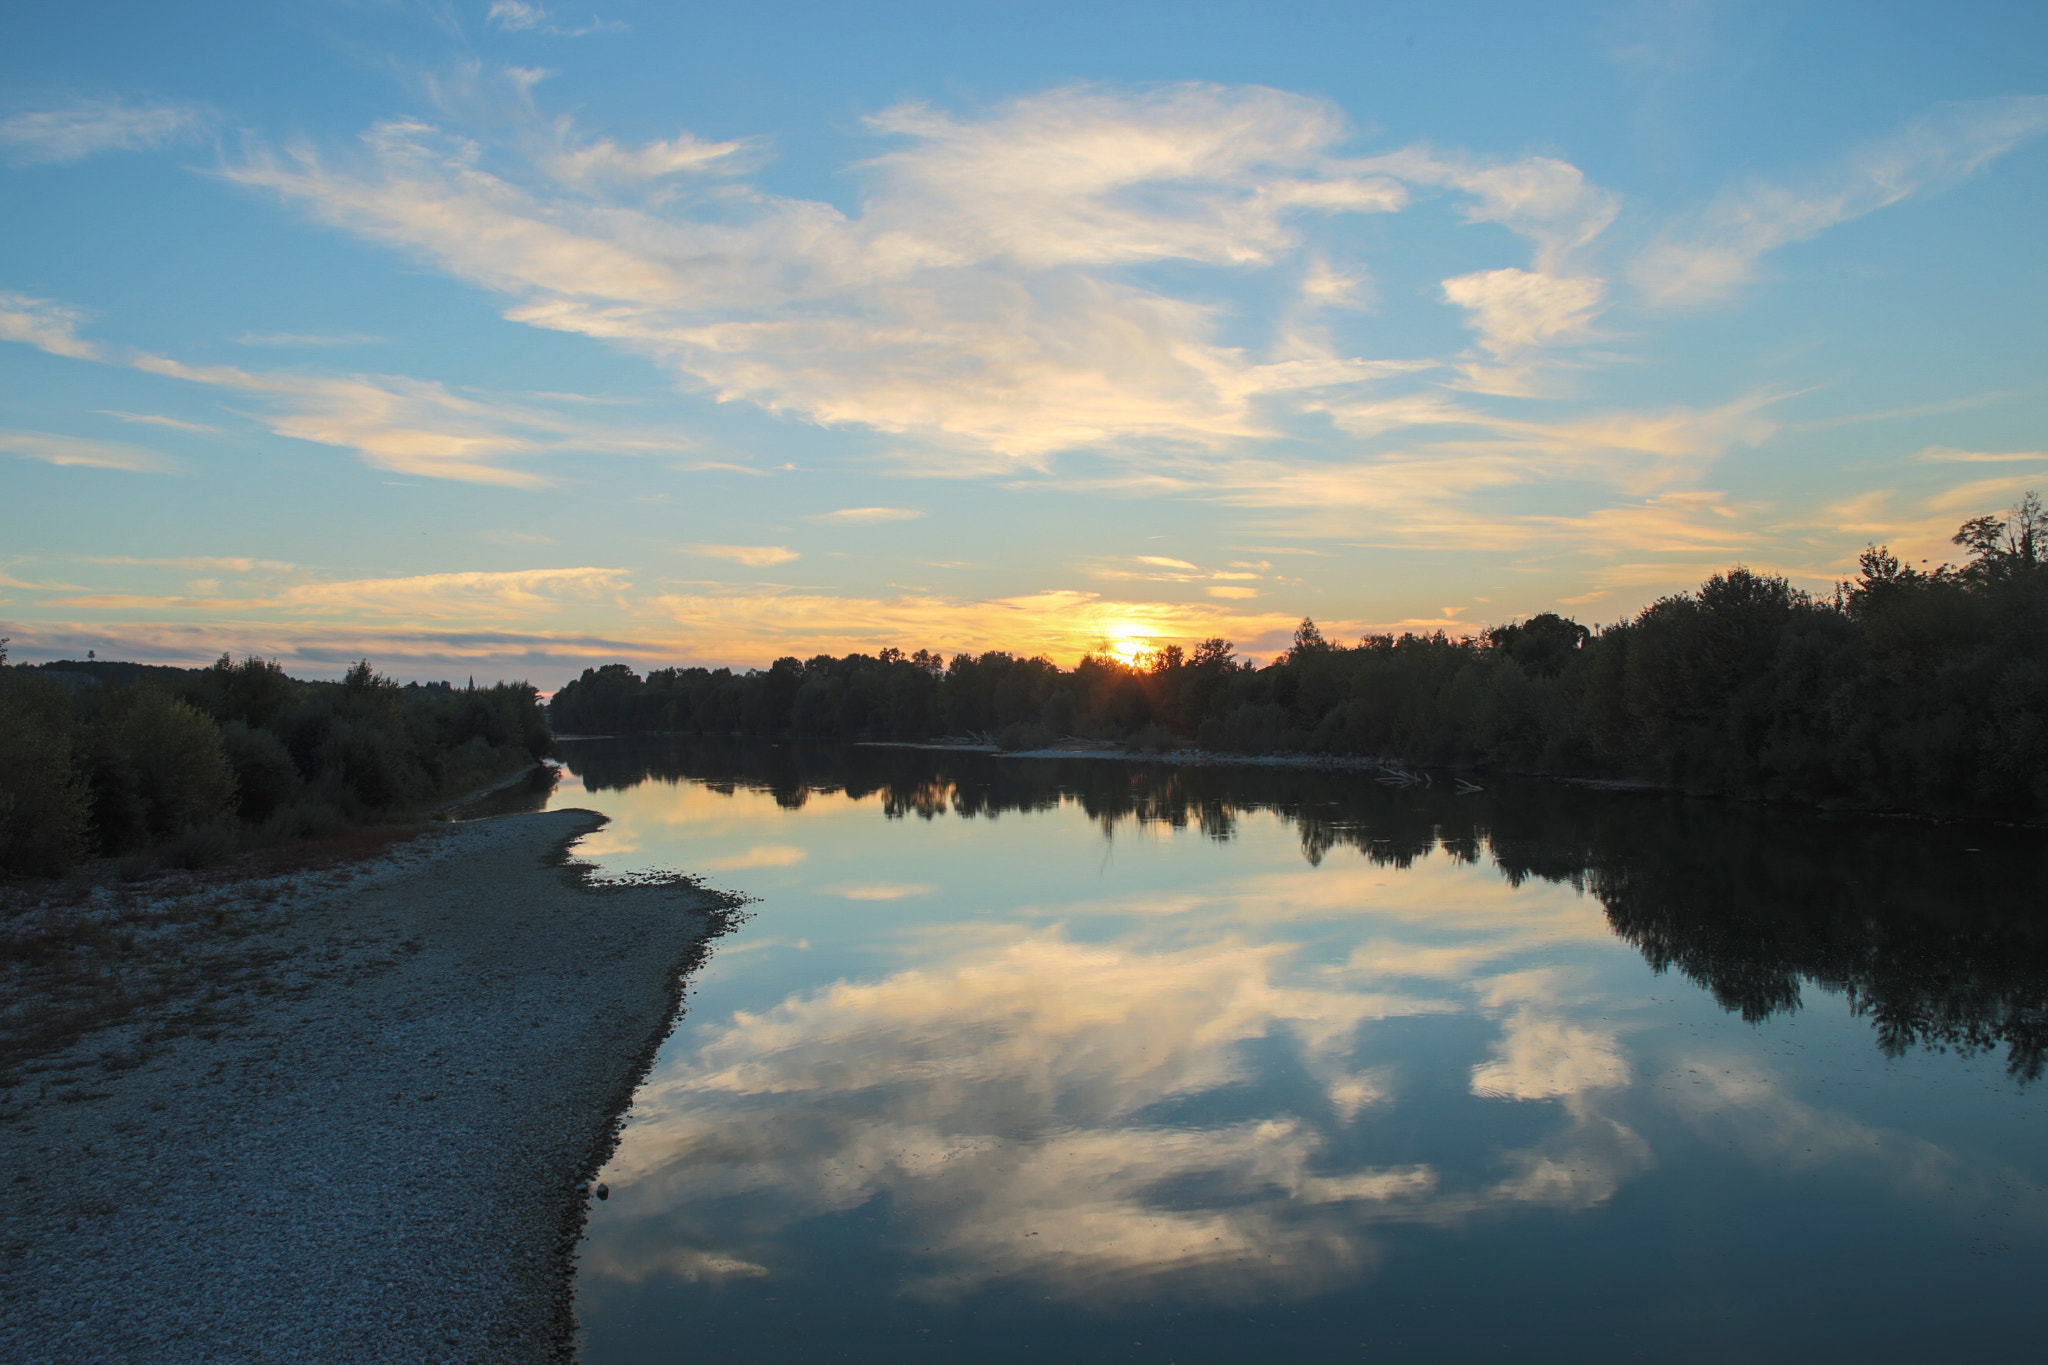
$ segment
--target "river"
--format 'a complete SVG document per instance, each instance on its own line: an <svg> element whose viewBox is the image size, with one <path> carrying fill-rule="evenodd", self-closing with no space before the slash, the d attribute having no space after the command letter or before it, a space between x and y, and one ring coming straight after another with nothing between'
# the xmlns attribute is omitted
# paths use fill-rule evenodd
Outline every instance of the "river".
<svg viewBox="0 0 2048 1365"><path fill-rule="evenodd" d="M2048 1158L2040 1078L2048 1029L2048 883L2039 832L1921 824L1537 784L1391 787L1358 775L652 739L570 742L552 805L595 807L612 820L576 850L610 874L677 868L757 899L750 920L715 946L635 1103L588 1228L577 1289L584 1362L1134 1362L1571 1360L2023 1360L2043 1355L2039 1287L2048 1280Z"/></svg>

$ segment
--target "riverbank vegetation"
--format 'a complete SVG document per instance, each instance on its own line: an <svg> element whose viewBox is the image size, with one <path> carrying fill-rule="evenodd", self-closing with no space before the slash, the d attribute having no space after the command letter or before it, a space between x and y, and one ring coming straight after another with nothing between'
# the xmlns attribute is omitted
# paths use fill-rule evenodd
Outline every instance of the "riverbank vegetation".
<svg viewBox="0 0 2048 1365"><path fill-rule="evenodd" d="M188 670L94 661L0 670L0 872L51 875L94 857L197 866L253 844L324 835L402 816L532 764L553 746L535 689L521 682L459 689L447 683L399 685L360 661L339 683L293 680L273 661L222 657L212 668Z"/></svg>
<svg viewBox="0 0 2048 1365"><path fill-rule="evenodd" d="M1408 763L1633 780L1692 791L1865 808L2034 819L2048 814L2048 513L2031 493L2006 517L1975 517L1955 534L1967 562L1919 570L1878 546L1865 551L1857 578L1820 597L1740 565L1601 629L1549 613L1469 637L1379 634L1340 644L1304 619L1288 652L1263 666L1237 658L1229 641L1165 647L1133 664L1099 651L1071 669L998 651L946 660L926 651L779 659L766 671L667 669L641 676L619 663L588 671L554 695L550 716L560 732L793 735L832 740L989 736L1008 748L1034 748L1072 735L1147 749L1195 745L1224 751L1372 756Z"/></svg>

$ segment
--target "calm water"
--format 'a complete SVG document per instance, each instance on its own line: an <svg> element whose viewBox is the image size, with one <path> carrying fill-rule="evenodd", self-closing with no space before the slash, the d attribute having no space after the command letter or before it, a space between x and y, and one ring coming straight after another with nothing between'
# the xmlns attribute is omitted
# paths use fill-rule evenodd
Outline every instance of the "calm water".
<svg viewBox="0 0 2048 1365"><path fill-rule="evenodd" d="M752 921L719 943L640 1096L591 1221L578 1288L587 1362L1473 1360L2040 1360L2048 1228L2041 1045L2048 1032L2048 904L2039 837L1526 786L1469 795L1384 788L1366 779L930 753L574 741L553 804L593 806L613 819L579 851L614 872L677 867L759 898Z"/></svg>

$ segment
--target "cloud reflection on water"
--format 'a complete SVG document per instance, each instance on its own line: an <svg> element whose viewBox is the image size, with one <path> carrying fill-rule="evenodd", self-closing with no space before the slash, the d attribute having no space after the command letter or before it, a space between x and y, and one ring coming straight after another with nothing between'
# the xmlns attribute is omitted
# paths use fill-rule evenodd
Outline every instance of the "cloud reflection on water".
<svg viewBox="0 0 2048 1365"><path fill-rule="evenodd" d="M1516 893L1475 869L1442 865L1403 880L1409 915L1352 897L1349 915L1370 909L1386 966L1367 953L1318 962L1305 941L1271 932L1327 898L1330 870L1255 878L1176 906L1176 915L1112 921L1128 931L1108 942L1076 940L1065 925L978 927L932 936L929 958L872 981L843 980L728 1019L649 1079L610 1179L631 1193L635 1232L589 1258L586 1274L638 1280L656 1266L688 1279L769 1273L790 1262L800 1224L882 1205L916 1246L901 1291L946 1300L998 1281L1026 1281L1061 1299L1103 1302L1139 1292L1242 1302L1311 1296L1374 1271L1384 1253L1375 1230L1391 1223L1451 1226L1492 1210L1581 1208L1606 1199L1650 1159L1644 1142L1597 1106L1597 1091L1627 1083L1630 1070L1612 1027L1572 1017L1568 971L1473 977L1471 967L1561 937L1575 897L1554 887ZM1499 1036L1491 1057L1473 1067L1473 1103L1543 1099L1561 1121L1534 1143L1480 1164L1376 1157L1372 1120L1402 1102L1404 1075L1434 1064L1407 1045L1360 1032L1374 1022L1465 1014L1488 1020ZM1441 936L1463 937L1490 923L1497 937L1444 958ZM1534 915L1504 913L1508 898L1550 902ZM1423 916L1420 905L1459 902L1467 913Z"/></svg>
<svg viewBox="0 0 2048 1365"><path fill-rule="evenodd" d="M2029 882L1953 857L1950 837L1709 806L1504 788L1475 797L1388 790L1321 776L1024 764L873 752L838 758L755 750L708 757L702 783L669 778L700 751L591 750L588 791L615 819L602 836L666 866L696 867L756 846L805 846L802 868L756 870L762 921L718 950L716 970L640 1098L582 1262L593 1306L638 1283L652 1305L684 1284L732 1289L731 1305L833 1288L861 1305L896 1295L924 1309L1070 1305L1155 1315L1347 1294L1390 1264L1426 1277L1525 1240L1624 1276L1696 1238L1770 1226L1773 1247L1873 1218L1898 1232L1858 1253L1884 1266L1955 1234L1986 1256L2039 1241L2048 1208L2019 1146L1981 1151L1968 1102L1905 1115L1887 1100L1904 1086L1976 1084L1948 1067L2002 1044L2017 1084L2037 1074L2040 962ZM849 907L849 889L914 887L929 894ZM1835 1021L1813 1006L1839 994L1851 1012ZM1696 1233L1692 1203L1705 1189L1714 1209ZM1921 1048L1962 1054L1925 1072Z"/></svg>

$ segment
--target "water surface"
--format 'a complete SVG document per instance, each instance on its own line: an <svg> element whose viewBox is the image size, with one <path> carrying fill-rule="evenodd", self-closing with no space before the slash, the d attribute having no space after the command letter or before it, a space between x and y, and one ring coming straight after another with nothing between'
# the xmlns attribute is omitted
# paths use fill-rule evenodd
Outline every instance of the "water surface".
<svg viewBox="0 0 2048 1365"><path fill-rule="evenodd" d="M2039 1359L2048 1216L2039 1074L2048 1026L2048 904L2038 837L1530 785L1464 795L1307 773L1176 769L881 749L823 750L653 741L572 741L554 805L589 805L613 817L578 853L616 872L678 867L759 898L752 921L718 944L638 1099L590 1225L577 1291L587 1362L1414 1360Z"/></svg>

